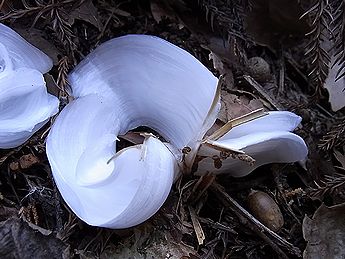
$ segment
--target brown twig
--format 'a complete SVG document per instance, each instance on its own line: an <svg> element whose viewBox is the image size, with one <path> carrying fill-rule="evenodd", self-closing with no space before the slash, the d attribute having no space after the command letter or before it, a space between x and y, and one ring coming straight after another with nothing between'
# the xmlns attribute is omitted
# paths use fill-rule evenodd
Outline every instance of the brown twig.
<svg viewBox="0 0 345 259"><path fill-rule="evenodd" d="M311 19L311 31L306 34L310 39L306 47L305 55L310 61L311 66L311 70L308 75L312 81L314 85L315 89L315 97L319 97L322 96L321 90L327 76L330 62L330 58L328 54L323 45L323 41L329 37L325 34L330 31L329 25L333 19L332 14L330 9L329 0L315 0L312 5L300 18L307 16Z"/></svg>
<svg viewBox="0 0 345 259"><path fill-rule="evenodd" d="M335 40L334 47L336 60L335 60L334 64L338 64L341 68L337 71L336 80L338 80L345 76L345 2L344 0L340 0L338 1L334 1L333 3L333 7L332 11L334 14L334 19L332 25Z"/></svg>
<svg viewBox="0 0 345 259"><path fill-rule="evenodd" d="M337 173L333 175L325 175L323 181L322 179L320 183L314 183L318 187L310 190L309 194L314 197L322 197L326 194L330 194L330 195L339 193L340 190L345 188L345 175L343 174Z"/></svg>
<svg viewBox="0 0 345 259"><path fill-rule="evenodd" d="M251 86L258 92L260 96L270 103L276 110L282 110L283 108L282 106L275 101L268 95L263 87L256 81L251 76L245 75L243 77L246 82Z"/></svg>
<svg viewBox="0 0 345 259"><path fill-rule="evenodd" d="M241 221L249 227L259 236L269 244L277 253L281 258L289 258L287 255L280 247L284 248L287 251L291 254L301 257L301 253L300 249L296 247L265 226L254 217L229 195L222 189L224 188L215 182L210 188L210 189L217 197L222 203L230 209L238 216Z"/></svg>
<svg viewBox="0 0 345 259"><path fill-rule="evenodd" d="M69 60L67 56L65 56L59 60L58 65L58 71L57 84L60 90L59 93L59 97L62 98L67 98L69 95L66 88L67 88L68 83L67 80L67 76L69 69Z"/></svg>

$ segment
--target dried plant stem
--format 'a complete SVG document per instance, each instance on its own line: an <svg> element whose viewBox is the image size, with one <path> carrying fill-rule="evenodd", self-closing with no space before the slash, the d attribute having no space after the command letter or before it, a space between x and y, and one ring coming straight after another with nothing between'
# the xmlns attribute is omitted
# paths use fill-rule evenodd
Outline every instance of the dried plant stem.
<svg viewBox="0 0 345 259"><path fill-rule="evenodd" d="M243 222L248 226L274 249L281 258L290 258L286 254L280 247L281 247L287 250L292 254L297 256L301 256L301 251L290 243L268 228L260 222L247 211L243 207L227 194L219 184L213 183L210 188L223 204L234 212L240 219Z"/></svg>
<svg viewBox="0 0 345 259"><path fill-rule="evenodd" d="M343 121L335 125L321 140L318 146L323 150L325 151L330 150L335 147L338 146L343 145L345 142L345 120L343 120Z"/></svg>
<svg viewBox="0 0 345 259"><path fill-rule="evenodd" d="M345 76L345 0L334 1L333 6L332 12L334 13L334 20L332 24L333 34L335 39L334 48L334 55L336 58L334 65L337 64L341 67L340 68L337 73L336 78L337 76L336 80L338 80L343 77Z"/></svg>
<svg viewBox="0 0 345 259"><path fill-rule="evenodd" d="M56 34L57 37L60 42L65 48L67 52L68 55L72 55L72 58L74 55L73 53L76 48L76 46L73 40L76 36L74 35L72 31L71 26L67 20L66 19L63 13L65 9L56 7L50 10L50 16L52 27L52 28ZM55 6L56 4L56 0L51 0L53 5Z"/></svg>
<svg viewBox="0 0 345 259"><path fill-rule="evenodd" d="M40 18L42 18L50 22L52 28L55 33L58 40L61 44L64 50L74 59L74 51L77 47L73 40L75 36L68 21L66 19L67 15L64 15L64 12L71 9L71 6L75 7L78 6L84 2L84 0L66 0L62 1L52 0L45 2L37 0L30 4L25 0L21 0L22 4L24 8L17 10L12 10L4 15L0 16L0 22L9 19L17 19L25 17L29 15L35 15L32 25L33 28Z"/></svg>
<svg viewBox="0 0 345 259"><path fill-rule="evenodd" d="M5 2L5 0L2 0L0 3L0 11L1 11Z"/></svg>
<svg viewBox="0 0 345 259"><path fill-rule="evenodd" d="M345 186L345 175L343 174L337 173L333 175L325 175L323 180L319 184L315 182L316 188L313 189L309 192L311 196L318 197L322 197L326 194L330 194L330 195L338 193L341 189L343 190Z"/></svg>
<svg viewBox="0 0 345 259"><path fill-rule="evenodd" d="M228 33L228 35L233 35L239 38L242 38L245 32L243 19L244 19L244 9L249 7L247 1L237 0L219 1L221 0L199 0L198 2L205 11L205 16L206 20L210 25L213 31L215 28L215 23L217 26L217 28Z"/></svg>
<svg viewBox="0 0 345 259"><path fill-rule="evenodd" d="M15 19L22 18L24 15L28 15L32 14L37 13L34 22L33 27L38 20L38 19L42 17L42 15L54 8L62 8L63 6L71 4L75 2L77 0L67 0L54 2L54 4L51 0L49 3L44 3L41 1L35 0L35 6L32 6L28 4L26 0L21 0L22 3L24 7L24 9L15 10L11 10L11 11L1 16L0 17L0 21L3 21L9 19Z"/></svg>
<svg viewBox="0 0 345 259"><path fill-rule="evenodd" d="M69 96L66 88L67 88L68 83L67 80L67 75L70 67L69 62L69 60L67 56L65 56L59 60L58 65L58 71L57 84L60 90L59 97L62 98L66 98Z"/></svg>
<svg viewBox="0 0 345 259"><path fill-rule="evenodd" d="M309 16L311 23L311 31L305 35L311 37L307 45L305 54L311 61L311 70L308 75L311 79L314 86L315 92L318 96L321 96L321 90L324 82L327 77L330 60L330 58L327 52L322 44L324 40L329 38L328 34L330 30L329 25L333 19L331 12L331 8L328 0L316 0L310 8L301 17Z"/></svg>

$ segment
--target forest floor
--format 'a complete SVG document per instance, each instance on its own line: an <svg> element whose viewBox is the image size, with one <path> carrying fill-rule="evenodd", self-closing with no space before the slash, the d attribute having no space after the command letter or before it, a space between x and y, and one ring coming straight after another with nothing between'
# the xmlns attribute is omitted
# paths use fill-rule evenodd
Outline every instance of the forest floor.
<svg viewBox="0 0 345 259"><path fill-rule="evenodd" d="M54 61L54 67L46 77L51 92L59 96L63 106L70 100L66 74L98 45L109 39L127 34L147 34L159 36L188 51L197 58L217 76L225 75L222 87L222 109L217 121L221 123L261 108L267 110L289 110L303 117L302 124L295 132L305 140L309 149L308 161L292 164L271 164L259 168L248 176L240 178L226 176L211 177L184 176L175 183L167 200L159 212L146 222L136 227L122 230L113 230L88 226L74 215L62 199L54 183L45 151L45 138L50 127L50 123L34 135L28 142L17 148L0 151L0 258L6 258L120 258L301 258L304 254L304 258L333 258L344 253L345 227L341 220L344 214L345 156L343 120L345 111L332 112L325 89L317 88L307 76L310 66L305 57L306 33L310 28L305 20L299 18L304 11L296 3L281 9L284 14L260 8L241 6L239 1L157 1L108 1L102 0L0 1L0 21L14 29L27 40L50 56ZM283 221L282 228L275 229L256 220L260 217ZM271 209L277 205L281 211Z"/></svg>

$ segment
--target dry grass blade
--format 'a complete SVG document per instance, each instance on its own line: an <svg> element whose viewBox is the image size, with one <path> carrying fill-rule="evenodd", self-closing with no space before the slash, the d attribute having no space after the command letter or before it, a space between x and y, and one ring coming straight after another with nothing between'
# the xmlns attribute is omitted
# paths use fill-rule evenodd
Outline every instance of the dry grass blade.
<svg viewBox="0 0 345 259"><path fill-rule="evenodd" d="M209 140L217 140L223 136L227 133L234 127L238 126L249 121L254 120L263 116L268 115L267 111L266 113L262 108L253 111L249 113L244 115L237 118L235 118L229 121L219 129L207 138Z"/></svg>
<svg viewBox="0 0 345 259"><path fill-rule="evenodd" d="M188 206L188 207L190 214L194 230L195 233L198 241L198 244L201 245L203 244L205 239L205 235L203 230L199 221L196 213L194 209L190 206Z"/></svg>

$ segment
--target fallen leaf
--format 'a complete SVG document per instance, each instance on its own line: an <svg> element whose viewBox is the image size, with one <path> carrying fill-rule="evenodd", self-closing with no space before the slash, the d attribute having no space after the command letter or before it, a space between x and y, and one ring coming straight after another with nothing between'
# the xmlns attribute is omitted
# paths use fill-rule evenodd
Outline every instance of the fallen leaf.
<svg viewBox="0 0 345 259"><path fill-rule="evenodd" d="M10 219L0 222L0 258L29 258L27 259L36 258L68 258L69 251L69 247L63 242L52 235L44 235L40 232L30 227L27 223L22 220L14 218L10 218Z"/></svg>
<svg viewBox="0 0 345 259"><path fill-rule="evenodd" d="M331 107L333 111L337 111L345 107L345 77L341 78L340 79L336 81L336 77L340 66L339 64L334 64L335 59L334 55L331 59L331 64L328 66L330 67L324 86L328 91L329 95L329 101L331 105Z"/></svg>
<svg viewBox="0 0 345 259"><path fill-rule="evenodd" d="M331 40L326 39L321 42L322 48L326 51L330 58L330 62L328 65L329 69L328 74L323 86L326 88L329 94L329 102L331 105L331 109L335 112L345 107L345 76L336 81L338 72L341 68L341 64L336 63L336 57L335 53L334 44Z"/></svg>
<svg viewBox="0 0 345 259"><path fill-rule="evenodd" d="M20 27L20 25L15 25L15 23L12 27L15 31L19 33L23 38L42 51L50 57L55 65L58 63L58 56L61 55L61 54L54 44L53 44L44 38L43 31L32 28L31 29L27 28Z"/></svg>
<svg viewBox="0 0 345 259"><path fill-rule="evenodd" d="M159 258L180 259L186 256L196 255L196 251L180 242L177 242L173 239L169 230L160 229L156 229L154 232L150 231L149 235L142 233L137 232L137 238L141 239L144 238L144 242L142 239L139 243L143 244L145 248L144 249L140 246L138 246L138 242L134 242L134 237L132 236L129 238L125 239L117 245L110 243L105 249L99 257L103 259L112 258L131 258L135 259L146 258Z"/></svg>
<svg viewBox="0 0 345 259"><path fill-rule="evenodd" d="M16 171L20 169L26 169L31 167L34 165L39 163L40 162L38 158L32 154L28 154L20 157L18 161L11 162L9 166L12 171Z"/></svg>
<svg viewBox="0 0 345 259"><path fill-rule="evenodd" d="M176 16L174 11L165 1L155 0L151 0L150 3L150 7L152 15L156 22L159 23L164 17L168 18L172 20L176 20Z"/></svg>
<svg viewBox="0 0 345 259"><path fill-rule="evenodd" d="M8 219L12 217L17 217L18 215L18 210L14 208L8 207L1 205L0 206L0 221L2 221ZM1 201L1 197L0 199Z"/></svg>
<svg viewBox="0 0 345 259"><path fill-rule="evenodd" d="M74 24L75 20L81 20L89 23L93 25L100 31L102 30L102 24L100 21L97 8L94 5L91 0L86 0L78 7L72 11L69 15L69 22L70 24Z"/></svg>
<svg viewBox="0 0 345 259"><path fill-rule="evenodd" d="M260 108L263 108L263 105L261 101L257 99L253 99L251 100L247 97L244 95L237 96L226 91L222 91L221 94L221 109L218 115L218 119L225 123L232 119L236 118L251 112Z"/></svg>
<svg viewBox="0 0 345 259"><path fill-rule="evenodd" d="M343 166L341 167L345 169L345 155L341 154L339 151L335 150L334 151L334 155L335 157L339 162L339 163Z"/></svg>
<svg viewBox="0 0 345 259"><path fill-rule="evenodd" d="M45 73L44 76L46 84L47 89L49 93L53 95L58 97L59 96L59 92L60 90L55 80L51 74L49 73Z"/></svg>
<svg viewBox="0 0 345 259"><path fill-rule="evenodd" d="M39 163L40 162L38 158L32 154L26 154L28 155L24 155L19 158L19 163L21 168L24 169L30 168L32 166Z"/></svg>
<svg viewBox="0 0 345 259"><path fill-rule="evenodd" d="M337 259L344 258L345 250L345 223L344 219L345 209L345 203L339 205L328 207L323 204L317 209L312 219L306 216L303 221L302 229L304 238L308 243L302 257L306 259L330 258Z"/></svg>

